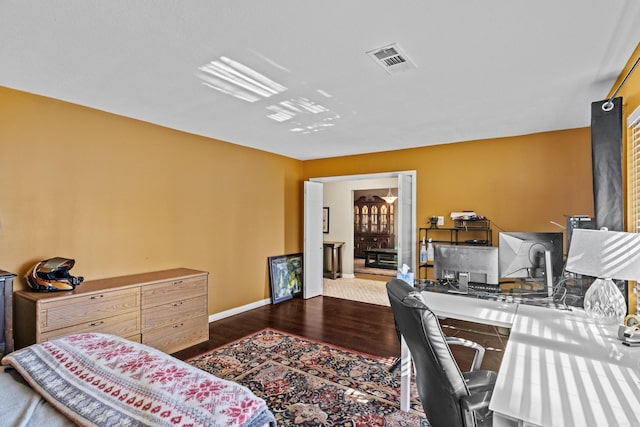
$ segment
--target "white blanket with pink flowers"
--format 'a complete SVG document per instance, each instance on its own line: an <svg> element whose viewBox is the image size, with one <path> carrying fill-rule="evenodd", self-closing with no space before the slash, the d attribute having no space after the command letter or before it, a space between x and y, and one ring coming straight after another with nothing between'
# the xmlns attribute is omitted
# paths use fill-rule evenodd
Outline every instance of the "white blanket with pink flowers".
<svg viewBox="0 0 640 427"><path fill-rule="evenodd" d="M30 346L5 356L2 365L10 365L18 371L26 381L54 407L79 425L102 426L140 425L193 427L198 426L256 426L275 425L275 421L265 402L242 385L218 378L153 348L112 335L92 333L72 335Z"/></svg>

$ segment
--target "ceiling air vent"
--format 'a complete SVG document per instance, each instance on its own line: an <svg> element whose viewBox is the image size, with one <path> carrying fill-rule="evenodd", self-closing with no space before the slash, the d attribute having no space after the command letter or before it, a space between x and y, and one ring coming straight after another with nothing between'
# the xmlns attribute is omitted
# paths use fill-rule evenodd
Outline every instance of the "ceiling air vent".
<svg viewBox="0 0 640 427"><path fill-rule="evenodd" d="M371 58L390 74L417 68L415 64L411 60L400 48L396 43L390 45L372 50L366 52Z"/></svg>

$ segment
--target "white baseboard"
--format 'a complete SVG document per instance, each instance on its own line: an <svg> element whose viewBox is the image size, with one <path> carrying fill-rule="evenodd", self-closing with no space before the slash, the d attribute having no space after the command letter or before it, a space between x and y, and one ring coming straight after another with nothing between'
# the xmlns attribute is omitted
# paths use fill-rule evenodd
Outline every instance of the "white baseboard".
<svg viewBox="0 0 640 427"><path fill-rule="evenodd" d="M344 278L348 278L352 279L355 278L355 274L351 273L342 273L342 277Z"/></svg>
<svg viewBox="0 0 640 427"><path fill-rule="evenodd" d="M257 308L261 307L265 305L271 304L271 299L267 298L259 301L242 306L231 309L221 312L209 315L209 322L211 322L222 319L251 310Z"/></svg>

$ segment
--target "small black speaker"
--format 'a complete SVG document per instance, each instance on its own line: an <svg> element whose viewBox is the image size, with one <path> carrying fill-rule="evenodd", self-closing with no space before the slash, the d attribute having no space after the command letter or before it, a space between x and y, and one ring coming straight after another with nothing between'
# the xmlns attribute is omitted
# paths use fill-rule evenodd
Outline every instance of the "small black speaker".
<svg viewBox="0 0 640 427"><path fill-rule="evenodd" d="M588 216L584 215L575 215L567 218L567 248L566 253L568 254L573 229L596 229L596 224L594 219Z"/></svg>

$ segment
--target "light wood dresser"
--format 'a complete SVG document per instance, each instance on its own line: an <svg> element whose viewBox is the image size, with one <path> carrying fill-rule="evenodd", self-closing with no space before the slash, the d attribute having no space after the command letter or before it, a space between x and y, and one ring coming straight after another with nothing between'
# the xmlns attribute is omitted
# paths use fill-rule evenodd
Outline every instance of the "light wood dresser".
<svg viewBox="0 0 640 427"><path fill-rule="evenodd" d="M45 293L26 290L16 292L14 296L15 312L15 347L19 348L71 333L86 332L99 332L115 334L159 349L167 353L173 353L209 339L208 316L208 272L184 268L168 270L86 281L71 291Z"/></svg>

